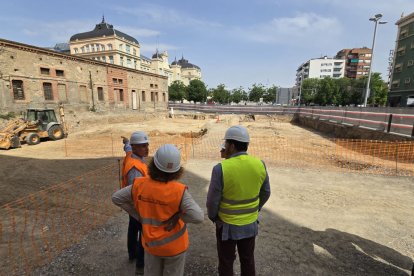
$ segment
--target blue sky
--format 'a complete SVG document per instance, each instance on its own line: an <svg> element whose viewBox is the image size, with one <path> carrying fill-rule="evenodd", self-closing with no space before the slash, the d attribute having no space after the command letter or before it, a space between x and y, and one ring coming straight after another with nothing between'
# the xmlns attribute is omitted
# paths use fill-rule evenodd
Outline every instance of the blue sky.
<svg viewBox="0 0 414 276"><path fill-rule="evenodd" d="M382 73L384 78L387 73L389 50L394 49L397 30L395 23L400 17L402 13L407 14L414 12L414 0L259 0L251 1L243 0L175 1L143 0L139 1L129 0L123 1L91 0L52 1L46 0L3 1L0 10L0 38L11 40L37 46L52 46L60 42L67 42L73 34L92 30L96 24L100 22L103 14L108 23L113 24L115 28L134 37L140 42L142 54L150 58L158 46L159 51L168 50L171 63L176 56L178 60L182 55L192 63L201 67L204 81L209 88L215 87L221 83L230 89L241 86L247 89L256 83L286 87L294 85L296 69L304 61L326 55L332 57L342 48L371 47L374 28L374 23L367 19L378 13L382 13L387 24L378 27L373 66L373 71Z"/></svg>

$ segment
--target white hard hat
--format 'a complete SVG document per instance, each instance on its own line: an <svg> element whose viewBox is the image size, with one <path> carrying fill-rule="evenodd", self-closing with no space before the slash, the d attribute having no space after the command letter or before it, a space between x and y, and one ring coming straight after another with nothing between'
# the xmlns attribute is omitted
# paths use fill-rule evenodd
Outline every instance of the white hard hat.
<svg viewBox="0 0 414 276"><path fill-rule="evenodd" d="M146 133L142 131L139 131L132 133L130 140L130 143L131 145L136 144L144 144L149 143L149 141L148 137Z"/></svg>
<svg viewBox="0 0 414 276"><path fill-rule="evenodd" d="M180 152L174 145L170 144L166 144L162 146L161 146L156 152L154 156L154 163L156 167L160 170L164 172L170 173L174 173L178 171L181 167L180 162L181 157L180 156Z"/></svg>
<svg viewBox="0 0 414 276"><path fill-rule="evenodd" d="M250 141L249 133L248 132L246 128L240 125L235 125L237 126L233 126L228 129L225 134L224 140L235 140L241 142L249 143Z"/></svg>

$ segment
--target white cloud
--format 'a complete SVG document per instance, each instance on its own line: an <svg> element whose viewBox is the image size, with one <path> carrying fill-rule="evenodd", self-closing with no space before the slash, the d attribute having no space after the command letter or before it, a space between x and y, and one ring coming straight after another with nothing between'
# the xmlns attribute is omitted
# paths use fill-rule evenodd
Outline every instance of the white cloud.
<svg viewBox="0 0 414 276"><path fill-rule="evenodd" d="M245 29L238 28L236 32L239 36L253 41L267 43L288 44L295 43L299 40L304 43L318 39L323 40L330 40L334 36L338 36L341 32L342 27L340 23L336 18L321 16L314 13L300 13L296 16L292 17L287 17L275 18L268 22Z"/></svg>
<svg viewBox="0 0 414 276"><path fill-rule="evenodd" d="M136 38L145 37L151 37L159 35L161 33L158 31L149 29L132 27L133 26L119 26L114 29L116 29L133 37L138 37Z"/></svg>
<svg viewBox="0 0 414 276"><path fill-rule="evenodd" d="M152 55L156 50L157 49L162 52L162 51L166 50L168 51L172 51L180 49L179 47L169 44L154 44L142 43L141 46L141 51Z"/></svg>
<svg viewBox="0 0 414 276"><path fill-rule="evenodd" d="M207 20L204 20L192 17L191 15L167 7L151 4L143 4L138 7L130 7L118 6L114 7L115 11L121 14L126 14L141 18L145 21L156 24L166 24L183 26L184 25L188 27L217 27L221 26L221 24Z"/></svg>

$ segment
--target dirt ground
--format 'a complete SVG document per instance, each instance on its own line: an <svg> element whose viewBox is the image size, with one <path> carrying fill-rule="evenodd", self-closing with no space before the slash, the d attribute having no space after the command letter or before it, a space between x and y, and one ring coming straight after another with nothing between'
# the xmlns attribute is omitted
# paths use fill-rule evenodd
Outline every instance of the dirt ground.
<svg viewBox="0 0 414 276"><path fill-rule="evenodd" d="M259 275L406 275L410 272L414 255L414 179L406 177L369 176L360 174L343 173L314 169L268 166L272 195L260 214L260 227L256 247L256 268ZM113 156L94 156L90 154L105 146L108 137L128 136L134 130L144 130L150 133L150 139L162 135L168 135L175 139L178 133L197 133L204 129L208 129L205 140L222 135L228 126L242 122L259 142L261 135L275 135L283 139L298 137L304 140L324 139L321 135L290 124L286 118L272 119L258 118L254 121L234 115L221 116L219 120L208 116L195 119L178 115L173 119L166 116L124 114L120 116L72 115L67 117L71 125L71 134L66 141L48 141L35 146L24 145L19 149L0 152L0 205L73 177L74 173L81 174L115 161ZM33 275L133 275L135 265L128 263L126 244L128 216L119 210L119 214L111 218L106 224L90 234L79 243L65 250L50 263L34 271ZM186 275L216 275L217 267L214 226L205 215L205 220L202 224L189 226L190 239L191 243L186 264ZM221 160L191 159L185 163L186 172L181 181L189 186L189 191L204 210L207 191L212 167ZM75 154L76 147L71 148L71 154L68 158L64 148L65 143L75 143L84 148ZM123 152L119 137L115 152Z"/></svg>

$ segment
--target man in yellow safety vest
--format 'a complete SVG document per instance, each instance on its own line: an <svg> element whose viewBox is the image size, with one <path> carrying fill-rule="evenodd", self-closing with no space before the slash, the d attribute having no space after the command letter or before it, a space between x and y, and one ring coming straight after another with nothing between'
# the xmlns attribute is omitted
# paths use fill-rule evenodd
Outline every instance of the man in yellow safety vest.
<svg viewBox="0 0 414 276"><path fill-rule="evenodd" d="M233 266L235 258L235 250L237 246L241 267L241 276L255 276L255 270L254 252L255 246L255 238L258 233L258 213L270 196L270 185L267 171L264 162L247 154L247 151L250 140L249 134L246 128L240 125L230 127L226 132L224 137L225 143L224 155L227 159L218 164L213 168L212 175L206 202L209 219L213 221L216 225L216 233L218 257L219 261L218 270L220 276L233 275Z"/></svg>

